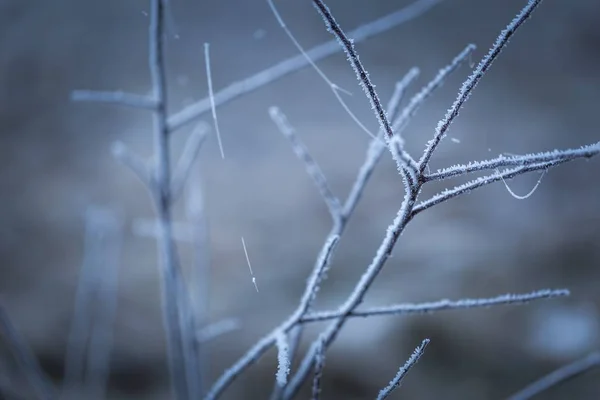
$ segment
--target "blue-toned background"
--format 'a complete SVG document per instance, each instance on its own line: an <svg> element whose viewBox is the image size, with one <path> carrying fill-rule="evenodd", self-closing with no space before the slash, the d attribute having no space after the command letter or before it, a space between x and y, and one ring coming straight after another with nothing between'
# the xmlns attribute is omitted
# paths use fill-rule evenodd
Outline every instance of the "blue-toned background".
<svg viewBox="0 0 600 400"><path fill-rule="evenodd" d="M168 392L154 240L132 234L132 226L154 215L146 191L133 175L110 157L110 144L118 139L143 156L151 156L151 117L142 111L101 105L72 103L69 98L72 89L124 90L144 94L150 90L147 66L148 1L0 0L0 298L51 376L60 382L78 275L83 258L84 214L90 204L108 207L123 215L126 229L121 260L120 289L109 393L110 399L166 399ZM599 160L567 163L547 173L537 191L528 200L516 201L500 183L419 214L402 236L393 257L367 297L369 305L481 296L564 287L573 290L571 298L543 301L524 306L448 312L418 317L383 317L349 322L327 356L323 396L327 399L372 399L425 336L432 340L425 355L395 395L413 399L501 399L562 364L582 356L600 345L600 211ZM274 104L284 111L327 175L335 193L344 198L363 159L369 137L354 124L314 69L306 68L217 109L226 159L221 159L213 132L202 150L201 161L190 186L202 191L210 238L210 282L196 285L198 300L209 309L209 321L238 317L241 328L206 344L211 381L294 309L317 253L331 225L326 207L288 144L270 120L267 109ZM600 3L590 0L554 1L546 0L516 35L469 100L431 164L436 168L476 159L583 145L599 141L600 72ZM297 53L263 0L173 0L168 48L171 108L176 111L208 94L202 44L209 41L215 91ZM390 97L395 82L415 65L422 70L412 95L469 43L478 45L472 60L477 62L526 1L445 0L425 15L356 46L383 100ZM402 183L386 153L342 241L327 281L319 293L318 308L336 308L346 297L375 252L402 199ZM417 158L469 72L464 64L420 111L405 134L408 150ZM331 38L309 0L277 0L281 15L306 49ZM378 124L342 52L318 63L331 80L354 94L345 100L365 125L375 131ZM329 0L328 5L346 31L409 4L403 0ZM272 388L276 365L273 351L233 386L224 398L265 398ZM600 399L598 371L548 393L547 399ZM540 176L531 174L508 183L517 194L528 193ZM260 292L253 286L240 242L244 236ZM174 150L179 152L191 126L174 134ZM183 242L179 247L186 266L191 264L193 247ZM305 346L324 325L313 325L307 332ZM6 376L14 376L9 361L0 364ZM184 221L187 211L182 203L176 218ZM13 384L19 389L23 384L17 374ZM7 348L0 346L1 355L8 360Z"/></svg>

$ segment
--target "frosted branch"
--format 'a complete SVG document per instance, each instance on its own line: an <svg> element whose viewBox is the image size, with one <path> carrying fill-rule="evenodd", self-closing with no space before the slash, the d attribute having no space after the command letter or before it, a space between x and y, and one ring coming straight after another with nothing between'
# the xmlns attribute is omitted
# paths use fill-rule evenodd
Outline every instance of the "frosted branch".
<svg viewBox="0 0 600 400"><path fill-rule="evenodd" d="M387 398L393 391L399 387L402 381L406 375L410 370L419 360L424 353L426 347L430 341L429 339L425 339L415 350L410 357L406 362L399 370L388 386L381 390L378 395L377 400L382 400Z"/></svg>

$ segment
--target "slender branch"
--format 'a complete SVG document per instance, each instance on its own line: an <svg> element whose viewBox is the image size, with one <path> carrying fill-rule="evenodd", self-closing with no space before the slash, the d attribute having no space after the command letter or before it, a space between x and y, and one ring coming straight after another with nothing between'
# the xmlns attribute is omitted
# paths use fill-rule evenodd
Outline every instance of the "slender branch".
<svg viewBox="0 0 600 400"><path fill-rule="evenodd" d="M36 358L24 339L12 323L3 305L0 302L0 334L6 339L16 358L20 366L24 371L27 378L32 386L38 398L44 400L51 400L57 398L55 388L53 384L43 371Z"/></svg>
<svg viewBox="0 0 600 400"><path fill-rule="evenodd" d="M237 319L232 318L228 318L209 325L203 328L198 332L197 339L200 342L207 342L217 338L223 335L239 329L241 325Z"/></svg>
<svg viewBox="0 0 600 400"><path fill-rule="evenodd" d="M340 218L341 214L341 207L339 199L333 193L322 171L317 163L310 154L306 146L297 135L294 128L290 125L285 114L277 107L273 106L269 108L269 114L271 118L277 126L280 131L290 142L293 150L296 155L304 164L308 175L312 178L327 206L334 222Z"/></svg>
<svg viewBox="0 0 600 400"><path fill-rule="evenodd" d="M347 220L353 212L361 197L371 176L385 149L385 144L382 139L384 134L383 130L380 129L376 139L372 140L369 145L365 159L361 166L354 183L350 191L343 208L342 215L343 219ZM417 77L419 73L418 69L413 67L401 80L396 83L395 89L389 102L387 108L392 118L396 115L403 113L399 109L401 102L408 87Z"/></svg>
<svg viewBox="0 0 600 400"><path fill-rule="evenodd" d="M527 163L523 165L503 171L497 171L493 174L481 177L451 189L447 189L431 198L416 205L413 210L413 216L429 208L460 195L469 193L477 189L498 181L504 181L529 172L544 170L578 158L588 158L600 152L600 143L584 147L579 150L565 150L564 153L557 152L555 158L550 158L550 160L531 164ZM560 155L565 153L565 158Z"/></svg>
<svg viewBox="0 0 600 400"><path fill-rule="evenodd" d="M534 154L529 154L521 156L512 156L508 157L501 155L497 158L488 160L471 162L461 165L457 165L440 170L435 173L425 175L425 181L435 181L447 179L475 172L486 170L492 170L503 167L526 166L546 162L550 163L557 162L555 163L570 161L579 158L589 158L597 154L600 149L600 142L576 149L560 150L556 150L548 152L542 152Z"/></svg>
<svg viewBox="0 0 600 400"><path fill-rule="evenodd" d="M361 86L367 95L373 109L379 122L380 126L388 140L391 140L394 134L386 113L384 109L366 70L360 61L358 55L355 51L353 41L349 39L335 20L328 7L320 0L313 0L313 4L317 9L321 15L326 25L328 32L331 32L337 38L346 54L359 80Z"/></svg>
<svg viewBox="0 0 600 400"><path fill-rule="evenodd" d="M419 174L423 174L435 150L445 135L451 124L458 115L460 110L469 97L472 91L490 67L493 62L501 52L517 29L528 19L533 11L541 2L541 0L529 0L528 3L500 34L492 48L480 62L473 72L463 84L455 101L447 112L444 118L438 123L434 137L427 145L424 153L419 162Z"/></svg>
<svg viewBox="0 0 600 400"><path fill-rule="evenodd" d="M71 96L71 100L81 102L93 102L111 104L153 111L155 111L158 105L156 101L151 97L117 91L113 92L82 90L77 90L72 92Z"/></svg>
<svg viewBox="0 0 600 400"><path fill-rule="evenodd" d="M213 89L211 67L210 58L209 43L204 43L205 65L207 78L209 97L214 125L217 136L218 143L221 156L223 159L225 158L224 153L218 121L216 110L216 106L215 102Z"/></svg>
<svg viewBox="0 0 600 400"><path fill-rule="evenodd" d="M169 369L175 397L180 400L199 397L197 356L194 351L195 333L187 289L182 279L177 254L173 240L171 209L172 200L171 193L171 166L169 136L169 129L167 125L167 95L165 58L165 13L168 0L152 0L149 33L149 66L152 83L153 95L157 103L157 109L153 115L154 129L154 148L155 156L154 177L156 184L153 197L158 221L158 255L160 262L164 325L167 339L167 348Z"/></svg>
<svg viewBox="0 0 600 400"><path fill-rule="evenodd" d="M381 390L378 395L377 400L383 400L387 398L391 393L401 385L402 381L406 375L419 360L424 353L425 349L429 343L431 339L424 339L420 345L416 348L410 357L406 362L399 370L388 386Z"/></svg>
<svg viewBox="0 0 600 400"><path fill-rule="evenodd" d="M285 332L280 332L276 339L276 344L278 352L278 367L276 375L276 381L279 385L283 387L287 384L287 380L290 370L289 345Z"/></svg>
<svg viewBox="0 0 600 400"><path fill-rule="evenodd" d="M392 128L398 137L411 119L430 96L434 93L436 89L440 88L448 76L464 63L476 48L474 44L470 44L464 48L450 63L439 70L435 77L422 88L410 101L407 107L404 108L401 113L394 118Z"/></svg>
<svg viewBox="0 0 600 400"><path fill-rule="evenodd" d="M314 376L312 386L311 400L319 400L321 391L321 383L325 361L325 347L321 341L316 353L315 362Z"/></svg>
<svg viewBox="0 0 600 400"><path fill-rule="evenodd" d="M149 187L150 187L154 184L149 167L143 159L133 152L121 141L114 141L111 147L111 152L114 158L121 163L130 169L142 183Z"/></svg>
<svg viewBox="0 0 600 400"><path fill-rule="evenodd" d="M323 345L327 348L335 339L346 322L348 316L362 301L365 295L382 269L390 255L398 239L410 220L412 210L418 191L414 190L405 194L405 197L396 217L390 226L388 227L387 232L373 260L359 280L354 289L348 298L340 308L341 316L333 321L323 334ZM306 378L313 364L318 344L314 341L308 352L304 358L297 372L290 380L285 395L285 399L290 399L295 395Z"/></svg>
<svg viewBox="0 0 600 400"><path fill-rule="evenodd" d="M298 325L300 318L308 309L302 300L296 313L282 323L261 339L218 378L207 395L208 400L215 399L247 368L261 357L269 348L275 344L276 335L281 331L287 332ZM326 253L330 242L337 236L341 236L345 230L349 219L362 196L363 191L372 175L374 169L380 159L385 146L380 138L371 140L364 161L358 172L357 177L343 208L343 217L340 224L333 227L326 239L317 261L314 266L312 274L324 268L321 264L322 254ZM393 114L399 105L406 87L417 77L417 71L412 69L396 86L388 108ZM303 296L311 296L315 289L312 283L307 283ZM381 137L384 132L380 132Z"/></svg>
<svg viewBox="0 0 600 400"><path fill-rule="evenodd" d="M593 369L600 367L600 352L593 352L587 356L570 364L563 366L529 385L525 388L517 393L509 397L508 400L528 400L544 392L581 375L588 372Z"/></svg>
<svg viewBox="0 0 600 400"><path fill-rule="evenodd" d="M201 148L207 137L208 126L200 122L192 132L185 143L183 151L180 157L173 175L171 194L171 201L174 202L180 197L189 178L190 174Z"/></svg>
<svg viewBox="0 0 600 400"><path fill-rule="evenodd" d="M243 80L234 82L214 95L214 102L217 107L234 99L271 83L282 77L309 65L308 58L315 62L341 51L335 39L316 46L306 51L306 55L298 54ZM359 27L349 33L353 40L357 43L387 31L402 24L410 21L424 14L443 0L416 0L408 6ZM171 131L175 130L193 121L211 109L210 97L207 97L171 116L168 121L168 126Z"/></svg>
<svg viewBox="0 0 600 400"><path fill-rule="evenodd" d="M468 298L457 300L444 299L433 302L415 303L417 304L406 303L395 305L380 307L374 307L363 310L355 310L348 314L348 317L368 317L377 316L421 314L450 310L482 308L500 305L517 305L526 304L532 301L566 296L571 295L569 291L565 289L550 290L550 288L529 293L523 294L505 294L490 298L478 298L472 299ZM338 318L344 315L342 311L326 311L324 312L314 312L306 315L301 321L303 323L325 321Z"/></svg>

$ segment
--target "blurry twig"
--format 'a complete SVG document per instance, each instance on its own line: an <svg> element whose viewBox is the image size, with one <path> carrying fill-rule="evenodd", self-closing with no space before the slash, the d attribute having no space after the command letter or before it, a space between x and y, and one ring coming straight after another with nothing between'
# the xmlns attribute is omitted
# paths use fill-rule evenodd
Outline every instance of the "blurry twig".
<svg viewBox="0 0 600 400"><path fill-rule="evenodd" d="M7 341L9 348L11 348L20 367L24 372L28 380L32 386L38 399L45 400L51 400L56 399L56 393L55 388L52 382L46 375L39 364L37 359L21 335L11 321L2 303L0 303L0 337Z"/></svg>
<svg viewBox="0 0 600 400"><path fill-rule="evenodd" d="M118 280L120 251L122 240L122 223L114 212L108 209L93 207L86 209L85 228L84 260L81 267L75 302L75 306L65 361L65 369L62 392L70 394L85 387L87 397L101 399L105 397L106 386L108 381L111 349L118 294Z"/></svg>
<svg viewBox="0 0 600 400"><path fill-rule="evenodd" d="M550 389L588 372L593 369L600 367L600 352L593 352L587 356L572 363L561 367L531 384L517 393L509 397L507 400L528 400Z"/></svg>

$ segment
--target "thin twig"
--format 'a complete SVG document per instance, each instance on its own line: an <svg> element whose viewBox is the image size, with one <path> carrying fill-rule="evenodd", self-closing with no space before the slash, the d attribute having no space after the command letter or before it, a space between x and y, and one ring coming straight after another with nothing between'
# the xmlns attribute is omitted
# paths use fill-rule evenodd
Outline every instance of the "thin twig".
<svg viewBox="0 0 600 400"><path fill-rule="evenodd" d="M564 162L579 158L589 158L597 154L600 147L600 143L593 144L576 149L562 150L557 150L519 156L511 156L509 157L502 155L496 158L488 160L470 162L467 164L457 165L439 170L437 172L425 175L425 181L435 181L447 179L464 175L469 173L506 167L525 166L546 162Z"/></svg>
<svg viewBox="0 0 600 400"><path fill-rule="evenodd" d="M114 158L121 163L129 168L144 185L151 187L153 183L149 168L147 164L143 159L133 152L121 141L114 141L111 147L111 152Z"/></svg>
<svg viewBox="0 0 600 400"><path fill-rule="evenodd" d="M371 140L363 163L359 170L356 179L344 205L343 217L339 225L334 225L327 237L310 276L313 276L326 267L321 264L331 258L322 256L331 251L330 247L333 243L334 238L341 236L344 232L348 221L360 199L365 188L372 175L373 171L386 147L380 138ZM215 399L250 365L261 357L269 348L275 344L276 335L281 331L287 332L294 327L301 329L298 325L301 318L309 309L304 300L302 300L295 314L289 318L261 339L218 378L205 398L209 400ZM388 107L392 118L399 105L406 88L417 76L417 70L412 69L396 86ZM310 278L305 289L304 297L310 296L308 304L312 301L316 288L315 283L320 283ZM380 132L381 137L384 132Z"/></svg>
<svg viewBox="0 0 600 400"><path fill-rule="evenodd" d="M72 92L70 100L82 102L93 102L110 104L122 106L126 106L141 109L154 111L157 106L157 102L151 97L117 91L113 92L82 90L77 90Z"/></svg>
<svg viewBox="0 0 600 400"><path fill-rule="evenodd" d="M278 367L276 375L276 379L277 383L281 386L285 386L287 382L287 378L289 374L290 369L289 346L285 332L280 332L276 339L276 344L278 352Z"/></svg>
<svg viewBox="0 0 600 400"><path fill-rule="evenodd" d="M33 388L38 398L42 400L51 400L56 398L56 393L54 385L44 372L35 356L22 336L15 327L11 321L3 305L0 302L0 335L6 339L16 358L19 364Z"/></svg>
<svg viewBox="0 0 600 400"><path fill-rule="evenodd" d="M410 357L406 362L399 370L388 386L381 390L378 395L377 400L383 400L387 398L393 391L399 387L402 381L411 368L418 362L420 358L424 353L425 349L429 343L431 339L425 339L414 351Z"/></svg>
<svg viewBox="0 0 600 400"><path fill-rule="evenodd" d="M534 10L541 2L541 0L529 0L528 3L500 34L492 48L480 62L473 72L463 84L455 101L447 112L445 116L438 124L433 138L427 145L423 155L419 161L419 173L422 175L426 169L433 153L445 135L448 129L469 97L472 91L490 67L493 62L501 52L517 29L529 18Z"/></svg>
<svg viewBox="0 0 600 400"><path fill-rule="evenodd" d="M501 171L497 171L493 174L481 177L450 189L447 189L440 193L416 205L413 210L413 216L429 208L460 195L469 193L484 186L500 181L504 181L529 172L544 170L580 158L587 158L600 153L600 143L583 147L587 150L579 152L577 150L571 149L556 153L555 158L548 161L531 164L527 164ZM562 157L563 153L566 156Z"/></svg>
<svg viewBox="0 0 600 400"><path fill-rule="evenodd" d="M328 7L320 0L313 0L313 3L321 15L326 24L327 30L333 34L340 43L348 58L358 78L360 84L367 96L375 113L381 128L384 132L387 139L391 140L394 134L390 122L366 70L360 61L358 55L355 51L353 41L349 39L335 20Z"/></svg>
<svg viewBox="0 0 600 400"><path fill-rule="evenodd" d="M214 102L217 107L234 99L271 83L282 77L310 65L305 55L300 54L289 58L252 76L231 84L214 95ZM410 21L424 14L443 0L417 0L407 6L399 10L366 24L362 25L349 33L353 40L357 43L387 31L402 24ZM173 131L193 121L211 109L210 97L206 97L171 116L168 121L169 130ZM306 54L314 63L341 51L335 39L309 49Z"/></svg>
<svg viewBox="0 0 600 400"><path fill-rule="evenodd" d="M153 114L155 163L154 174L156 185L153 198L158 220L158 255L160 262L162 277L161 281L162 291L164 326L166 332L169 369L175 397L179 400L199 397L197 356L194 352L195 332L187 288L182 280L177 253L173 242L171 208L172 203L171 190L169 129L167 123L167 95L165 58L165 18L166 0L152 0L149 33L149 64L153 95L158 104L156 110Z"/></svg>
<svg viewBox="0 0 600 400"><path fill-rule="evenodd" d="M65 359L65 369L63 383L63 393L73 394L85 387L87 398L104 398L109 373L115 313L117 308L119 264L122 240L122 223L116 214L108 209L89 206L85 217L84 258L77 287L74 314Z"/></svg>
<svg viewBox="0 0 600 400"><path fill-rule="evenodd" d="M189 136L184 146L183 152L180 157L173 175L172 183L171 196L172 202L175 202L181 195L186 183L188 180L192 169L202 146L207 136L208 126L203 123L199 123Z"/></svg>
<svg viewBox="0 0 600 400"><path fill-rule="evenodd" d="M306 146L297 135L294 128L290 125L285 114L277 107L273 106L269 108L269 114L271 118L277 126L281 133L290 141L293 150L296 155L304 164L308 175L312 178L327 206L334 222L338 220L341 216L341 207L339 199L333 193L322 171L317 163L310 154Z"/></svg>
<svg viewBox="0 0 600 400"><path fill-rule="evenodd" d="M423 184L422 177L430 157L437 145L436 143L426 148L425 154L419 162L419 169L413 172L417 178L412 186L408 184L404 199L396 217L390 226L373 260L359 280L354 289L340 309L342 315L331 323L323 334L323 345L327 347L333 342L346 322L349 314L361 303L365 295L384 266L392 251L399 237L414 216L415 203ZM351 64L373 107L382 128L388 136L388 141L394 136L386 115L378 100L378 96L358 58L351 41L345 35L325 5L321 0L313 0L324 20L329 31L333 32L339 40L347 53ZM314 341L296 373L290 380L284 396L287 400L293 397L307 377L314 361L318 343ZM503 32L495 47L501 48L516 29L530 13L526 8L508 26ZM445 119L451 122L458 110L481 76L474 74L477 78L462 88L457 101L451 109L457 108L455 112L448 112L453 117ZM401 165L401 161L396 159L401 174L406 182L410 182L412 178L410 168ZM486 71L487 67L480 70L481 75ZM389 147L394 157L393 146ZM446 132L447 127L438 131ZM533 8L531 1L528 7ZM489 67L489 62L483 63ZM445 125L441 123L438 127Z"/></svg>
<svg viewBox="0 0 600 400"><path fill-rule="evenodd" d="M315 358L315 367L313 380L312 387L311 400L319 400L321 391L322 391L321 384L325 362L325 345L324 347L321 339L320 344L321 345L317 348L317 352Z"/></svg>
<svg viewBox="0 0 600 400"><path fill-rule="evenodd" d="M207 78L209 95L210 102L212 115L218 142L220 153L222 158L225 158L217 116L215 100L213 90L212 77L211 68L209 47L209 43L205 43L204 46L205 62Z"/></svg>
<svg viewBox="0 0 600 400"><path fill-rule="evenodd" d="M423 314L449 310L469 309L490 307L500 305L521 305L537 300L568 296L571 293L565 289L546 289L524 294L506 294L488 298L481 298L452 300L444 299L433 302L415 303L417 304L405 303L395 305L379 307L373 307L363 310L355 310L348 314L347 317L365 317L397 315ZM303 323L316 322L329 320L341 317L344 312L335 310L337 311L326 311L309 313L300 321Z"/></svg>
<svg viewBox="0 0 600 400"><path fill-rule="evenodd" d="M507 400L528 400L550 389L588 372L593 369L600 367L600 352L594 352L585 357L565 366L563 366L529 385L525 388L517 393L509 397Z"/></svg>

